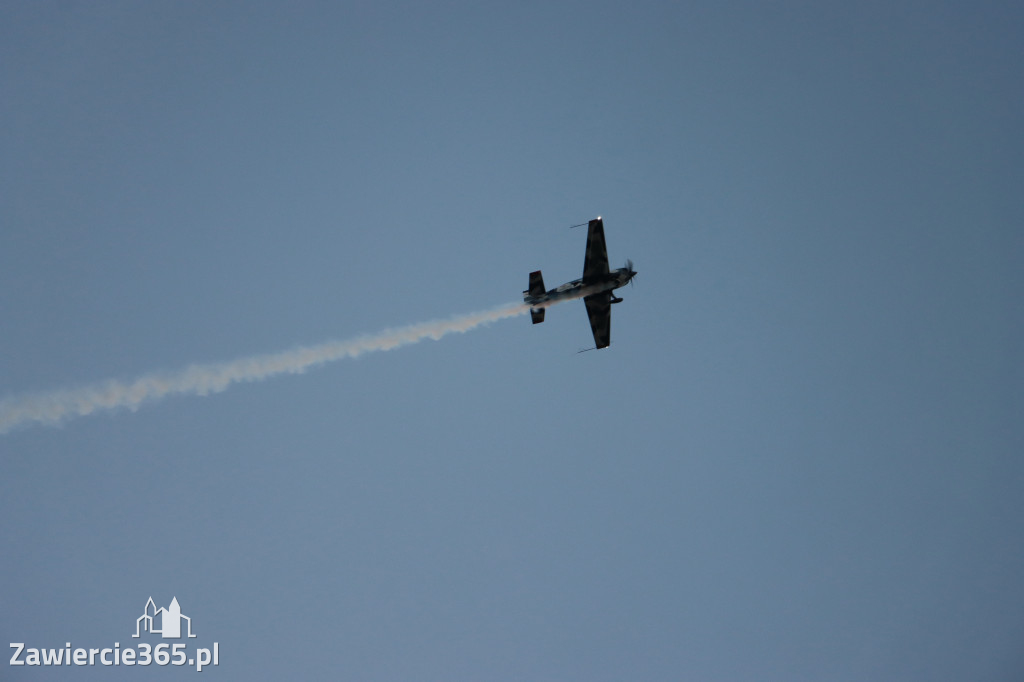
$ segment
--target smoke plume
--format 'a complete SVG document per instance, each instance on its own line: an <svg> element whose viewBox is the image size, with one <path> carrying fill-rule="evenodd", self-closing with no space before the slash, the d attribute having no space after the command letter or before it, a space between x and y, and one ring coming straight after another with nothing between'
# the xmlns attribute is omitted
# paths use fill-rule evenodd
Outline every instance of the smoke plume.
<svg viewBox="0 0 1024 682"><path fill-rule="evenodd" d="M0 435L26 424L59 425L69 418L89 415L101 410L127 408L134 411L143 403L174 394L205 395L225 390L234 383L260 381L276 375L302 373L311 368L345 358L354 358L369 352L390 350L429 338L437 340L450 333L463 333L485 324L526 313L530 307L522 304L508 304L486 311L386 330L379 333L271 354L257 355L217 364L192 365L176 372L148 374L127 382L112 380L88 386L17 396L0 400Z"/></svg>

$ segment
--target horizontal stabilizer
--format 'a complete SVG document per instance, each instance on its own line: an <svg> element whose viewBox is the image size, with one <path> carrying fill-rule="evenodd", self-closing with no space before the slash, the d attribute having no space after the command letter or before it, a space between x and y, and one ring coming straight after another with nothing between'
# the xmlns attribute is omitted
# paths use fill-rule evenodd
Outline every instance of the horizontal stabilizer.
<svg viewBox="0 0 1024 682"><path fill-rule="evenodd" d="M532 309L532 307L530 311L533 324L541 323L544 321L546 308Z"/></svg>
<svg viewBox="0 0 1024 682"><path fill-rule="evenodd" d="M530 273L529 278L529 286L528 293L532 296L541 296L546 292L543 281L541 271L539 270Z"/></svg>

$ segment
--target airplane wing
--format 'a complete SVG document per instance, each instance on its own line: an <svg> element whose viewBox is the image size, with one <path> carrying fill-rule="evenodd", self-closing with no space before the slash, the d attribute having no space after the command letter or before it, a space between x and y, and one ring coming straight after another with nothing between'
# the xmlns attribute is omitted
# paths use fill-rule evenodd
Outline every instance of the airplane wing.
<svg viewBox="0 0 1024 682"><path fill-rule="evenodd" d="M588 221L588 235L585 256L585 260L583 276L584 280L599 275L607 275L609 271L609 266L602 219L598 218Z"/></svg>
<svg viewBox="0 0 1024 682"><path fill-rule="evenodd" d="M604 348L610 346L610 317L611 295L610 291L583 297L589 318L595 342L596 348Z"/></svg>

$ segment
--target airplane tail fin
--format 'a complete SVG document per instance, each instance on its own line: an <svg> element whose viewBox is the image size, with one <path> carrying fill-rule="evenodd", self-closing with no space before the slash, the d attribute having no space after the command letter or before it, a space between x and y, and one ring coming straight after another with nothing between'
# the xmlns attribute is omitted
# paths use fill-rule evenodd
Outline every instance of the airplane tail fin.
<svg viewBox="0 0 1024 682"><path fill-rule="evenodd" d="M542 277L541 270L530 272L529 279L529 288L523 292L525 301L529 303L535 302L546 293ZM533 324L543 323L545 315L545 308L531 308L530 311Z"/></svg>
<svg viewBox="0 0 1024 682"><path fill-rule="evenodd" d="M531 296L541 296L546 292L543 281L542 275L540 270L529 273L529 287L527 291Z"/></svg>

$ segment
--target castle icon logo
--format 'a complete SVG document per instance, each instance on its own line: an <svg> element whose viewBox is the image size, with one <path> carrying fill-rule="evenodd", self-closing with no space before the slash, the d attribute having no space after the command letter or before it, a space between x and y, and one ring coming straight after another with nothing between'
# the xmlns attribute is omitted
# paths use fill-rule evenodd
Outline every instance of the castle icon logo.
<svg viewBox="0 0 1024 682"><path fill-rule="evenodd" d="M157 609L151 596L146 603L143 615L138 618L134 638L140 637L140 630L154 634L161 634L162 638L168 638L177 639L182 637L182 621L186 621L188 638L196 638L191 629L191 618L182 614L177 599L173 598L169 607Z"/></svg>

